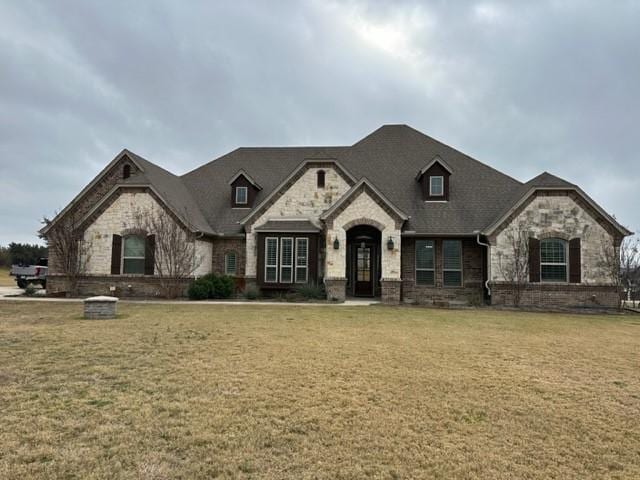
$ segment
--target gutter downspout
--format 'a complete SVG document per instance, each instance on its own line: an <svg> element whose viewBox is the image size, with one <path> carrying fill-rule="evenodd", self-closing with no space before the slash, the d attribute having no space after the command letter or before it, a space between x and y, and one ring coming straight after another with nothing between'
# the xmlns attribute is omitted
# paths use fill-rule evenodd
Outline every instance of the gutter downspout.
<svg viewBox="0 0 640 480"><path fill-rule="evenodd" d="M489 298L491 296L491 289L489 284L491 277L491 272L490 249L490 244L481 242L480 237L480 231L475 231L476 235L476 240L478 245L485 246L487 250L487 279L485 282L485 287L487 290Z"/></svg>

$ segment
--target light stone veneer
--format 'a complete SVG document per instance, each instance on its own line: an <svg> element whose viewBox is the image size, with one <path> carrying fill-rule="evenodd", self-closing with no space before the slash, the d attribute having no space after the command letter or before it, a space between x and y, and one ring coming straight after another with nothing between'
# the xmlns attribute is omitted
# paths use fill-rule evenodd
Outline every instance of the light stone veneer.
<svg viewBox="0 0 640 480"><path fill-rule="evenodd" d="M246 261L245 274L249 277L256 277L257 249L257 234L252 230L272 219L283 218L307 218L318 222L319 216L339 199L345 193L350 189L349 184L331 167L324 168L310 168L304 172L300 178L267 210L255 220L246 236ZM325 170L325 188L317 188L317 170Z"/></svg>
<svg viewBox="0 0 640 480"><path fill-rule="evenodd" d="M123 192L85 231L84 238L85 242L90 242L90 253L87 260L87 273L94 275L109 275L111 271L112 237L115 234L121 235L123 231L135 227L134 215L137 210L150 211L157 211L162 208L150 194L142 192ZM196 255L202 256L202 261L196 272L197 275L202 275L210 272L212 264L212 244L204 241L196 241Z"/></svg>
<svg viewBox="0 0 640 480"><path fill-rule="evenodd" d="M514 227L522 223L533 237L541 239L557 236L566 240L577 237L581 238L581 269L582 283L593 284L611 284L605 270L601 264L603 248L612 244L613 238L593 217L568 196L537 196L528 206L513 219L510 225ZM495 281L506 281L500 271L500 261L508 263L513 254L509 246L505 228L497 237L490 250L491 262L491 278Z"/></svg>
<svg viewBox="0 0 640 480"><path fill-rule="evenodd" d="M364 219L372 220L384 226L381 239L381 249L382 279L401 279L401 253L400 249L401 243L400 230L396 228L396 222L366 191L362 191L348 206L333 219L333 228L326 232L326 243L327 247L325 272L327 278L344 278L346 273L346 243L347 235L344 226L355 220ZM392 238L395 246L393 250L387 250L387 242L390 236ZM335 238L339 240L340 246L338 250L333 249L333 243Z"/></svg>
<svg viewBox="0 0 640 480"><path fill-rule="evenodd" d="M200 240L196 240L195 256L196 268L194 272L194 276L199 277L212 272L213 258L213 245L211 242Z"/></svg>

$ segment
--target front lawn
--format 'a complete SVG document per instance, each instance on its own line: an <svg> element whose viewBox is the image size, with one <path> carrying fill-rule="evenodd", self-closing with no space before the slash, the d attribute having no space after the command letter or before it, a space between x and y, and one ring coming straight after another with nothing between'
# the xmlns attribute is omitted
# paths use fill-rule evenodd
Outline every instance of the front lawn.
<svg viewBox="0 0 640 480"><path fill-rule="evenodd" d="M81 304L1 302L0 307L0 479L47 478L186 478L350 478L533 479L640 478L640 316L590 316L374 307L325 307L120 304L121 319L100 321L81 320Z"/></svg>

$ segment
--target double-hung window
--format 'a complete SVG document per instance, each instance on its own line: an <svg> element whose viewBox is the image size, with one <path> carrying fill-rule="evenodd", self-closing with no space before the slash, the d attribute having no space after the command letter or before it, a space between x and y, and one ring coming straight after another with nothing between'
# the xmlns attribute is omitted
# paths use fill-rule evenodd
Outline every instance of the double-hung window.
<svg viewBox="0 0 640 480"><path fill-rule="evenodd" d="M281 245L280 252L280 283L292 283L293 279L293 238L280 238Z"/></svg>
<svg viewBox="0 0 640 480"><path fill-rule="evenodd" d="M540 242L540 278L542 282L567 282L567 242L561 239L553 238L545 239Z"/></svg>
<svg viewBox="0 0 640 480"><path fill-rule="evenodd" d="M123 263L122 272L125 274L144 274L145 270L145 237L138 235L129 235L124 238Z"/></svg>
<svg viewBox="0 0 640 480"><path fill-rule="evenodd" d="M308 279L308 238L296 238L296 246L295 283L307 283Z"/></svg>
<svg viewBox="0 0 640 480"><path fill-rule="evenodd" d="M416 283L420 285L435 285L435 269L434 254L435 246L433 240L416 240L415 249L416 247L415 258Z"/></svg>
<svg viewBox="0 0 640 480"><path fill-rule="evenodd" d="M267 237L265 240L265 282L270 283L277 283L278 279L278 237Z"/></svg>
<svg viewBox="0 0 640 480"><path fill-rule="evenodd" d="M462 285L462 245L460 240L443 240L443 286L448 287L456 287Z"/></svg>
<svg viewBox="0 0 640 480"><path fill-rule="evenodd" d="M235 203L239 205L243 205L248 203L248 187L244 186L237 186L235 192Z"/></svg>
<svg viewBox="0 0 640 480"><path fill-rule="evenodd" d="M429 192L430 196L443 196L444 192L444 176L429 176Z"/></svg>

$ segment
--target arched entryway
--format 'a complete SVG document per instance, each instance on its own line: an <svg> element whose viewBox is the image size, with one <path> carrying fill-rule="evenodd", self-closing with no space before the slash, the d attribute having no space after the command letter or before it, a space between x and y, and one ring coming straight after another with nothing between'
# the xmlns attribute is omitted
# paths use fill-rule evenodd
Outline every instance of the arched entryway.
<svg viewBox="0 0 640 480"><path fill-rule="evenodd" d="M357 225L347 230L346 275L347 282L346 289L346 295L362 297L373 297L380 294L381 263L381 230L369 225Z"/></svg>

